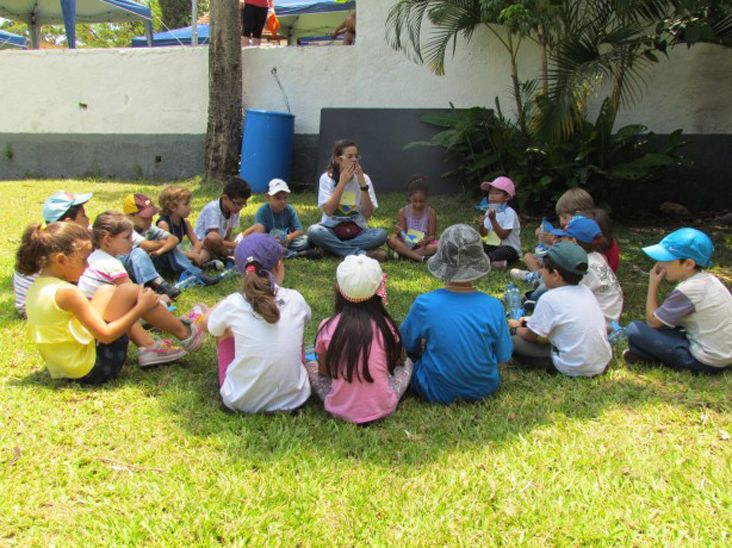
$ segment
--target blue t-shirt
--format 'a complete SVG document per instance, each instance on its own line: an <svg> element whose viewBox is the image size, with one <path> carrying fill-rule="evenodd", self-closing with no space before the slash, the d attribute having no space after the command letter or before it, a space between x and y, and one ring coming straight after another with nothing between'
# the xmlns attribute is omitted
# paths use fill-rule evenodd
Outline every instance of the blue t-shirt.
<svg viewBox="0 0 732 548"><path fill-rule="evenodd" d="M255 223L263 225L266 233L271 233L275 231L274 236L280 236L294 232L303 230L303 228L296 211L290 204L286 205L282 212L275 214L268 203L264 203L257 211L255 217Z"/></svg>
<svg viewBox="0 0 732 548"><path fill-rule="evenodd" d="M478 400L495 392L501 384L498 363L509 361L513 349L502 305L497 299L478 291L462 293L439 289L417 297L400 329L404 347L409 354L419 353L421 339L426 339L426 347L423 354L415 361L411 387L426 400L447 404L459 398L468 401Z"/></svg>

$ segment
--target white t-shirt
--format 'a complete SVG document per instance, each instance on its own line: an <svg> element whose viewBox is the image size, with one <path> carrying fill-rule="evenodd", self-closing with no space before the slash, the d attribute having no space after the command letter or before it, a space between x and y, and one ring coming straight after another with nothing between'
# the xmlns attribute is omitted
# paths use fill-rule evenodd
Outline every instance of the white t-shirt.
<svg viewBox="0 0 732 548"><path fill-rule="evenodd" d="M604 317L596 299L587 287L580 285L568 285L549 290L539 299L533 314L528 320L527 327L536 334L548 338L552 346L552 361L557 370L569 376L595 376L604 371L612 356L611 349L608 341Z"/></svg>
<svg viewBox="0 0 732 548"><path fill-rule="evenodd" d="M589 288L595 296L605 317L606 325L608 328L613 320L617 322L619 320L623 306L623 294L622 289L615 275L609 266L604 256L598 252L592 252L588 254L588 271L581 280L580 284Z"/></svg>
<svg viewBox="0 0 732 548"><path fill-rule="evenodd" d="M221 237L225 238L229 231L238 228L240 223L240 213L234 213L230 214L229 219L225 217L220 206L220 199L216 199L208 203L201 211L195 226L194 231L199 240L203 241L209 231L214 230L218 231Z"/></svg>
<svg viewBox="0 0 732 548"><path fill-rule="evenodd" d="M215 336L222 336L227 328L233 333L235 345L235 356L228 368L220 390L223 403L230 409L250 413L294 410L309 398L311 389L304 363L303 340L305 325L311 320L311 310L300 293L292 289L278 288L276 298L280 311L280 320L272 325L256 314L247 300L239 293L230 294L212 310L208 319L208 331Z"/></svg>
<svg viewBox="0 0 732 548"><path fill-rule="evenodd" d="M505 240L501 240L500 245L509 246L515 249L521 257L520 228L520 223L518 215L510 206L506 206L505 210L496 212L496 222L505 230L511 230L508 236ZM491 220L487 216L484 221L484 227L489 233L493 230Z"/></svg>
<svg viewBox="0 0 732 548"><path fill-rule="evenodd" d="M99 249L95 249L88 258L88 266L78 281L78 287L85 295L89 300L93 297L97 289L103 285L115 285L119 279L130 277L128 273L120 260L113 256Z"/></svg>
<svg viewBox="0 0 732 548"><path fill-rule="evenodd" d="M714 276L706 272L700 272L679 283L674 290L654 314L657 319L669 327L683 327L690 344L689 349L693 357L707 365L715 367L727 367L732 365L732 296L725 286Z"/></svg>
<svg viewBox="0 0 732 548"><path fill-rule="evenodd" d="M354 177L346 184L338 207L332 216L323 213L321 220L321 224L327 227L333 227L342 222L352 221L364 229L368 228L367 221L360 211L361 194L360 185L355 175ZM318 200L318 207L322 209L323 206L332 195L337 184L337 182L326 173L322 173L319 181ZM373 185L368 175L364 174L365 181L369 186L368 193L375 210L378 205Z"/></svg>

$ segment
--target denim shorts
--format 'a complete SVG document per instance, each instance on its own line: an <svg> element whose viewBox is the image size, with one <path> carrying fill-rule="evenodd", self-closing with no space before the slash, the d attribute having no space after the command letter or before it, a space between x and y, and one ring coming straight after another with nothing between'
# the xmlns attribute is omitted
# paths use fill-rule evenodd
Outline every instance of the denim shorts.
<svg viewBox="0 0 732 548"><path fill-rule="evenodd" d="M87 375L77 380L85 384L99 385L118 376L126 360L129 341L129 337L125 334L120 337L111 343L107 344L96 341L96 358L94 366Z"/></svg>

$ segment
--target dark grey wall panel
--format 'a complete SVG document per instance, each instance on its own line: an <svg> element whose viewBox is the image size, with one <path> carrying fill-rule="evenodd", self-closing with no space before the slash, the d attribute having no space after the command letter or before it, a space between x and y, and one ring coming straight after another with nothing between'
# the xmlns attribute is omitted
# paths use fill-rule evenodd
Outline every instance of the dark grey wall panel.
<svg viewBox="0 0 732 548"><path fill-rule="evenodd" d="M0 179L41 178L103 177L107 178L175 180L194 176L203 173L203 153L204 135L120 135L98 134L0 134Z"/></svg>
<svg viewBox="0 0 732 548"><path fill-rule="evenodd" d="M346 138L356 141L359 145L364 169L369 175L378 191L402 191L408 177L415 174L421 174L427 177L434 193L449 193L461 188L457 181L441 178L442 174L451 169L451 164L446 162L443 148L434 147L415 147L406 151L402 148L412 141L427 141L440 129L420 121L422 115L431 112L447 113L450 109L384 109L329 108L321 110L320 135L316 178L325 170L335 141Z"/></svg>

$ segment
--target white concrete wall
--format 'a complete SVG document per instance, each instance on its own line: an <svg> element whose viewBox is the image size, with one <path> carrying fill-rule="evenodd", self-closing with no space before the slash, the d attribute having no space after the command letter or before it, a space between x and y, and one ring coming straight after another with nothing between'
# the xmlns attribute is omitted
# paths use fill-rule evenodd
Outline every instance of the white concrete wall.
<svg viewBox="0 0 732 548"><path fill-rule="evenodd" d="M207 48L141 48L131 49L5 51L0 51L0 75L3 85L0 119L0 133L195 134L206 133L208 95L207 74Z"/></svg>
<svg viewBox="0 0 732 548"><path fill-rule="evenodd" d="M0 77L4 83L0 116L0 133L205 134L207 111L207 47L104 50L0 51ZM321 107L355 107L414 108L485 105L492 108L495 95L500 97L505 111L512 112L508 57L486 30L477 32L469 46L458 43L456 57L448 62L446 76L438 77L385 44L384 22L392 0L368 0L359 4L357 46L301 47L249 49L243 52L244 106L285 111L285 103L271 71L275 66L296 118L296 133L317 134ZM732 86L732 50L707 45L675 49L671 60L653 68L649 89L640 105L620 116L617 123L643 123L658 133L667 133L681 127L686 133L713 134L732 134L732 101L727 100ZM527 47L521 60L522 78L532 78L537 59L536 51Z"/></svg>

